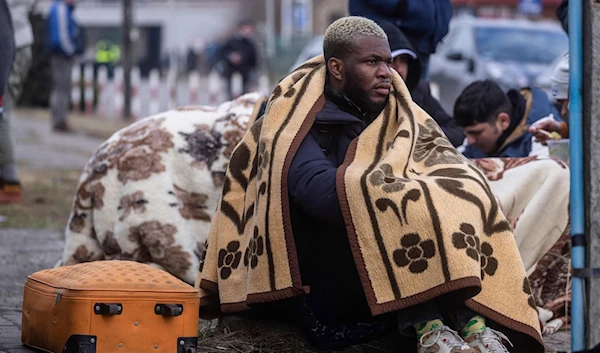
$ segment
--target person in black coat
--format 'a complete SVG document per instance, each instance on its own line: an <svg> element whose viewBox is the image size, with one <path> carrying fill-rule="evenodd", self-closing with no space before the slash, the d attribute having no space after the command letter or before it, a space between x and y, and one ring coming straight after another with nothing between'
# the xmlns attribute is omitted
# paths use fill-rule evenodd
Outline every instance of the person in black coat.
<svg viewBox="0 0 600 353"><path fill-rule="evenodd" d="M254 33L254 26L252 22L248 21L242 21L239 26L236 34L225 43L221 50L220 56L225 65L224 72L224 76L227 82L230 99L236 98L232 89L231 78L236 73L241 74L243 82L243 89L242 94L248 92L251 76L257 65L257 56L255 46L251 38Z"/></svg>
<svg viewBox="0 0 600 353"><path fill-rule="evenodd" d="M428 81L420 80L421 72L421 63L418 55L405 35L396 26L386 21L382 21L378 23L382 29L386 32L392 53L393 61L391 67L395 69L404 80L411 94L413 101L422 108L437 122L454 147L460 146L464 141L465 136L462 130L456 123L455 119L446 112L435 98L431 94Z"/></svg>

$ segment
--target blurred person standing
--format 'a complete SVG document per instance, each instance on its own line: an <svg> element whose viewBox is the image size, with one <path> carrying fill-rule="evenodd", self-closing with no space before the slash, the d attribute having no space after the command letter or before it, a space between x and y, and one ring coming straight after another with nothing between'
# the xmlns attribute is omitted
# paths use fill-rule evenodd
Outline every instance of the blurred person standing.
<svg viewBox="0 0 600 353"><path fill-rule="evenodd" d="M13 140L11 136L11 113L22 92L23 86L29 72L32 61L32 57L33 33L31 24L29 20L29 14L35 3L35 0L8 0L7 4L9 8L12 19L12 25L14 33L15 57L9 76L4 97L4 109L2 121L0 123L0 175L2 188L0 196L0 202L20 202L22 198L21 191L14 155L14 147Z"/></svg>
<svg viewBox="0 0 600 353"><path fill-rule="evenodd" d="M12 147L8 133L8 129L4 129L7 124L4 115L4 93L6 89L8 80L15 55L15 48L14 35L11 17L6 0L0 0L0 124L2 133L0 136L0 159L5 161L5 155L7 150L12 152ZM4 164L0 169L0 202L5 202L18 201L13 199L15 195L13 191L15 185L7 182L4 176ZM16 187L20 190L18 183ZM18 196L20 197L20 191Z"/></svg>
<svg viewBox="0 0 600 353"><path fill-rule="evenodd" d="M74 9L76 0L54 0L51 7L48 20L49 42L49 47L51 54L51 61L53 76L53 80L52 91L50 101L52 116L52 127L54 131L61 132L69 132L70 130L67 120L71 91L71 80L72 68L75 55L82 53L85 47L81 31L73 16Z"/></svg>
<svg viewBox="0 0 600 353"><path fill-rule="evenodd" d="M350 15L366 17L375 20L376 22L387 21L392 23L399 27L419 54L422 64L421 79L427 79L429 75L429 56L434 53L437 45L448 32L450 20L453 12L450 0L349 0L349 9Z"/></svg>
<svg viewBox="0 0 600 353"><path fill-rule="evenodd" d="M224 72L224 76L227 82L228 92L230 99L235 99L232 84L232 76L236 73L241 74L243 82L243 89L241 94L247 93L251 82L252 75L257 65L257 57L255 45L252 40L254 33L254 25L250 20L245 20L240 23L236 34L225 43L221 50L220 56L225 65Z"/></svg>

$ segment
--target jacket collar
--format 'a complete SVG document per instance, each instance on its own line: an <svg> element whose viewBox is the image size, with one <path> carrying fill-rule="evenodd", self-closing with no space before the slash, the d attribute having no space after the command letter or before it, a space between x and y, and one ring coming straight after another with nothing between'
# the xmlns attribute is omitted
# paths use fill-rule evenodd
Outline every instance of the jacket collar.
<svg viewBox="0 0 600 353"><path fill-rule="evenodd" d="M498 141L498 147L497 151L501 151L528 131L527 119L531 111L533 100L532 92L529 88L525 88L520 91L510 90L508 93L509 98L513 106L513 115L511 118L511 124L507 130L503 134Z"/></svg>

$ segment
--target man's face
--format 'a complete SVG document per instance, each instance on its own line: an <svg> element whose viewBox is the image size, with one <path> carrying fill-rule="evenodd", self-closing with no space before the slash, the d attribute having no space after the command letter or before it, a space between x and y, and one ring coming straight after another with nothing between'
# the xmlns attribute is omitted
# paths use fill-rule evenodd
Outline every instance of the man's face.
<svg viewBox="0 0 600 353"><path fill-rule="evenodd" d="M379 113L383 108L387 102L390 93L391 81L391 73L389 65L391 64L391 52L387 39L373 36L364 36L358 39L351 53L343 61L342 81L344 93L356 104L362 109L368 112L375 113Z"/></svg>
<svg viewBox="0 0 600 353"><path fill-rule="evenodd" d="M485 153L490 153L495 151L497 142L503 130L497 120L493 123L483 122L463 128L467 138L467 144L471 145L473 144Z"/></svg>
<svg viewBox="0 0 600 353"><path fill-rule="evenodd" d="M404 81L406 81L408 73L409 66L408 65L410 57L407 55L397 55L393 60L391 67L401 76Z"/></svg>

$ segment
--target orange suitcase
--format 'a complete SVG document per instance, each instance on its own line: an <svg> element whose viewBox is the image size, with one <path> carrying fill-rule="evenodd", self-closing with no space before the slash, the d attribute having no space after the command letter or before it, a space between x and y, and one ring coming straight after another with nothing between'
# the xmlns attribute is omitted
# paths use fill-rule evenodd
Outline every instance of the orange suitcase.
<svg viewBox="0 0 600 353"><path fill-rule="evenodd" d="M60 353L155 353L195 353L197 344L199 300L197 290L168 273L148 265L130 261L98 261L40 271L30 275L25 285L22 320L22 342L26 345L49 352Z"/></svg>

